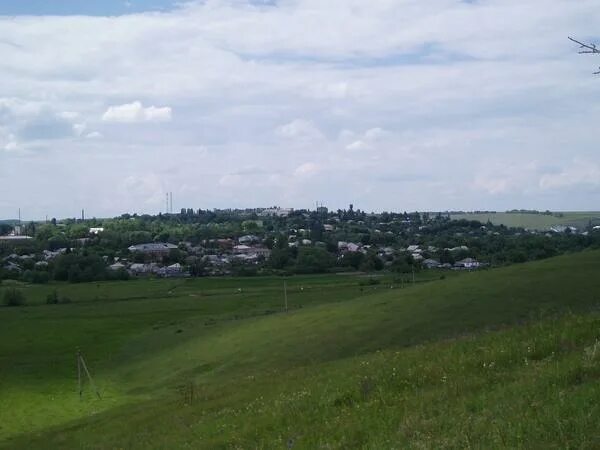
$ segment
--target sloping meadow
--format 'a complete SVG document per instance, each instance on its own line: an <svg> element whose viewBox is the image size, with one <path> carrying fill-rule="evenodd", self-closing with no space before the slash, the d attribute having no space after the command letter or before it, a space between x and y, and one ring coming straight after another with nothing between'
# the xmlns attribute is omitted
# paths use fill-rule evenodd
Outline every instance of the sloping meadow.
<svg viewBox="0 0 600 450"><path fill-rule="evenodd" d="M100 401L89 395L61 419L15 437L5 442L9 448L284 448L519 448L593 448L599 446L600 319L598 315L600 252L586 252L539 262L466 275L402 289L387 289L328 304L312 303L286 314L255 315L207 324L207 317L190 307L160 310L161 326L156 315L119 337L119 329L144 314L143 301L105 330L114 334L113 352L97 361L97 383L107 396ZM44 407L45 397L24 397L19 408L14 397L11 404L27 423L26 411ZM53 342L38 342L32 335L21 351L53 353ZM63 373L61 377L49 375L48 385L74 382ZM15 390L15 377L5 377L2 387ZM76 341L90 330L81 325ZM102 322L93 322L97 333L102 333ZM3 350L12 348L4 335ZM34 361L26 370L36 370ZM335 291L322 291L327 297ZM0 415L12 413L4 408Z"/></svg>

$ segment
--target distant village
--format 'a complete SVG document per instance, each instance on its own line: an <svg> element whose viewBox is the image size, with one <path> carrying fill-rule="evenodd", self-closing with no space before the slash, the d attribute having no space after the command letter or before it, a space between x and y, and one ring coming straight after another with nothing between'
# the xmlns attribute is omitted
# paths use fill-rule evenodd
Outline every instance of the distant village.
<svg viewBox="0 0 600 450"><path fill-rule="evenodd" d="M186 209L180 213L155 216L124 215L118 218L103 220L70 220L57 222L4 225L0 243L1 277L43 282L54 279L69 281L96 279L121 279L133 277L174 277L244 275L276 273L311 273L352 270L369 272L383 270L406 272L418 270L472 270L552 256L568 249L593 245L600 230L599 224L582 230L570 226L555 226L545 232L509 228L471 221L453 220L441 213L395 213L367 214L350 206L348 210L329 211L323 206L314 211L277 208L254 210L197 211Z"/></svg>

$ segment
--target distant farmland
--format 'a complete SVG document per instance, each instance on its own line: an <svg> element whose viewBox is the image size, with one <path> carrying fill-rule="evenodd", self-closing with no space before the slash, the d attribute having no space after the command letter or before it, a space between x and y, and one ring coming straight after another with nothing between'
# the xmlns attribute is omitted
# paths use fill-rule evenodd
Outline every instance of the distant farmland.
<svg viewBox="0 0 600 450"><path fill-rule="evenodd" d="M574 226L579 228L586 227L590 222L595 225L600 225L600 212L556 212L551 214L547 214L500 212L495 213L464 213L450 214L453 220L467 219L465 220L476 220L485 223L489 221L495 225L504 225L508 227L520 227L538 230L547 230L554 226L562 225L565 226Z"/></svg>

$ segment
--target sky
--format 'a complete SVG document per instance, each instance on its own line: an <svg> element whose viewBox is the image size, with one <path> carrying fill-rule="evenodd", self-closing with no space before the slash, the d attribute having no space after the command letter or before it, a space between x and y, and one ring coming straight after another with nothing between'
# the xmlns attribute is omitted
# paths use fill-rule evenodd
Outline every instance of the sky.
<svg viewBox="0 0 600 450"><path fill-rule="evenodd" d="M568 36L600 44L600 3L596 0L428 0L207 0L201 1L121 0L0 0L0 219L15 218L20 207L24 219L76 217L84 207L87 217L109 217L127 212L156 213L165 210L165 193L173 192L173 208L314 207L317 200L335 210L351 204L365 211L553 209L558 210L600 210L600 157L596 125L600 116L600 77L592 74L600 64L600 55L580 55Z"/></svg>

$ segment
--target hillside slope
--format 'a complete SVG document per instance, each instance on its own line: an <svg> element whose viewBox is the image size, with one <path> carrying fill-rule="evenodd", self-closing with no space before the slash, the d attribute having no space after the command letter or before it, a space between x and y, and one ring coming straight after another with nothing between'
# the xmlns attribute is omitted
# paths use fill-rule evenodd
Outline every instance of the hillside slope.
<svg viewBox="0 0 600 450"><path fill-rule="evenodd" d="M546 443L591 448L598 442L598 386L600 343L598 314L588 312L600 304L600 252L587 252L493 271L470 273L405 289L382 289L381 293L334 304L315 306L296 311L210 326L192 312L178 327L185 339L173 340L173 330L167 327L142 330L129 337L97 374L97 382L107 394L103 401L85 397L86 404L96 405L96 409L74 409L70 420L4 442L11 448L44 448L51 442L60 448L100 448L282 448L289 439L293 448L377 448L493 446L527 446L546 433ZM475 333L541 319L540 324L480 335ZM580 314L557 320L551 318L567 311ZM455 341L442 341L466 335L474 335ZM527 418L529 430L519 423ZM556 434L557 423L566 427Z"/></svg>

